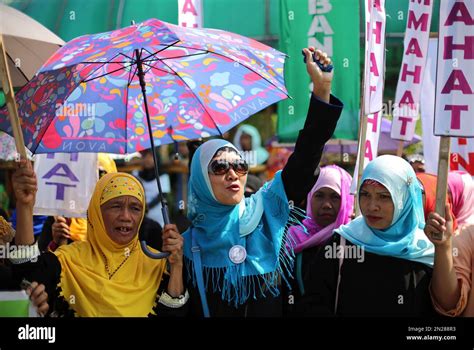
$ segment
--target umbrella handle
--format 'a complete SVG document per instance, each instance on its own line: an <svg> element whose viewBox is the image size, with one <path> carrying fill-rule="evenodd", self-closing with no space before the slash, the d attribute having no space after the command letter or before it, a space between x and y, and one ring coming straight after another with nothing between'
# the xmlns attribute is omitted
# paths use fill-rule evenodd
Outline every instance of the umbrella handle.
<svg viewBox="0 0 474 350"><path fill-rule="evenodd" d="M333 69L334 68L332 64L327 65L326 67L322 64L316 59L316 55L314 51L312 54L313 60L323 72L331 72ZM304 59L304 63L306 63L306 56L303 50L302 52Z"/></svg>
<svg viewBox="0 0 474 350"><path fill-rule="evenodd" d="M169 252L165 252L155 253L149 250L145 240L141 240L140 243L142 250L146 256L147 256L152 259L160 259L167 258L170 254Z"/></svg>
<svg viewBox="0 0 474 350"><path fill-rule="evenodd" d="M147 256L150 258L155 259L160 259L167 258L170 254L169 252L165 252L155 253L149 250L145 240L140 241L140 242L142 250L145 254ZM163 215L164 223L165 225L170 223L167 207L166 202L165 200L164 203L162 201L162 206L161 210Z"/></svg>

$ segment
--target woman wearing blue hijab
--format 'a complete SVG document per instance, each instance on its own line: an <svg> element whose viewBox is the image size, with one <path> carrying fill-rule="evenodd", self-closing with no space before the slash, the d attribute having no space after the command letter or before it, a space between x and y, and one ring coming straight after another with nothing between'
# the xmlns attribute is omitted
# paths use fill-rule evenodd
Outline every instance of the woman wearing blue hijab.
<svg viewBox="0 0 474 350"><path fill-rule="evenodd" d="M193 315L206 317L233 316L282 316L281 286L291 275L293 253L287 249L287 227L299 221L292 203L301 203L317 179L318 167L324 145L333 133L342 109L342 103L330 94L333 73L322 72L310 57L314 48L304 49L307 69L314 86L307 118L304 127L300 132L294 151L283 171L277 173L273 179L248 198L244 198L244 191L247 178L248 166L235 146L224 140L210 140L197 149L192 159L188 195L188 217L193 223L184 234L184 252L187 275L191 291L190 309ZM329 64L330 60L325 53L316 50L316 57L322 64Z"/></svg>
<svg viewBox="0 0 474 350"><path fill-rule="evenodd" d="M266 163L269 157L268 151L262 146L262 142L260 134L257 128L253 126L248 124L244 124L239 127L234 137L234 144L240 151L248 154L247 158L251 159L255 164L253 165L260 165ZM251 155L250 151L255 153L255 155Z"/></svg>
<svg viewBox="0 0 474 350"><path fill-rule="evenodd" d="M425 316L434 314L429 293L429 287L434 259L434 246L423 234L424 218L421 187L410 164L401 158L384 154L368 164L363 173L358 193L358 197L361 216L335 230L336 235L319 251L314 263L307 270L307 280L312 282L306 289L303 305L308 315L371 316Z"/></svg>

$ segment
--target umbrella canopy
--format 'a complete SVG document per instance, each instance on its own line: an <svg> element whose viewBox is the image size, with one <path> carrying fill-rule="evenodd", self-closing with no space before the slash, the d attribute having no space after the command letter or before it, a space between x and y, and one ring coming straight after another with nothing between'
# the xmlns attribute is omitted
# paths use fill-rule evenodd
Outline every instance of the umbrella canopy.
<svg viewBox="0 0 474 350"><path fill-rule="evenodd" d="M208 29L184 28L154 19L111 32L82 36L67 43L48 60L33 79L16 95L25 144L33 153L84 152L131 153L162 144L222 134L251 115L287 96L283 73L285 54L258 42L226 31ZM0 129L11 133L12 128L6 117L6 108L0 110ZM153 258L163 258L165 254L153 254L146 246L146 242L141 241L143 252ZM169 224L166 200L161 196L164 223ZM158 190L162 193L155 153L153 152Z"/></svg>
<svg viewBox="0 0 474 350"><path fill-rule="evenodd" d="M224 31L209 29L184 28L154 19L150 19L142 23L110 32L83 36L70 41L54 54L40 70L36 77L17 94L17 99L26 146L34 153L69 152L103 152L124 154L150 148L150 138L148 133L147 108L155 145L221 134L265 107L287 97L283 74L285 55L257 41ZM5 118L0 118L0 129L10 132L10 128ZM143 70L143 87L140 81L140 70Z"/></svg>
<svg viewBox="0 0 474 350"><path fill-rule="evenodd" d="M64 41L44 26L32 18L13 8L0 3L0 32L4 37L4 41L7 52L8 65L14 87L22 87L29 81L53 53L57 51L60 46L64 45Z"/></svg>

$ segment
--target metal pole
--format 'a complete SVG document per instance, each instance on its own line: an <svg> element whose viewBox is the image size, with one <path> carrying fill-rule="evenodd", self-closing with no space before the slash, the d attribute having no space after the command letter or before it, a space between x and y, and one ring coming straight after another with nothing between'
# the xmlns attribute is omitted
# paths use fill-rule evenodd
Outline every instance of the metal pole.
<svg viewBox="0 0 474 350"><path fill-rule="evenodd" d="M155 168L155 172L156 180L159 192L160 200L162 207L161 209L163 217L164 223L166 225L170 223L167 206L167 202L163 195L160 179L156 154L153 135L149 113L146 94L146 86L143 69L140 50L135 49L137 69L137 75L139 79L140 84L144 100L145 111L147 120L151 147L154 161ZM167 257L170 253L162 253L156 254L148 250L147 246L145 241L141 241L141 247L145 254L151 258L158 259Z"/></svg>

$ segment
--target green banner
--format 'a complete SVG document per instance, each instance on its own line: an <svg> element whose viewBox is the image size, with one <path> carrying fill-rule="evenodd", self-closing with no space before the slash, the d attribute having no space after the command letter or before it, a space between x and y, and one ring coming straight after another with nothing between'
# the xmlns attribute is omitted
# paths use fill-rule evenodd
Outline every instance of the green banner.
<svg viewBox="0 0 474 350"><path fill-rule="evenodd" d="M156 18L171 23L177 24L178 18L178 0L172 0L20 0L0 0L0 2L16 8L40 22L66 41L81 35L107 31L130 25L132 19L138 23L150 18ZM204 27L222 29L260 40L268 36L277 41L279 0L203 0ZM267 23L264 19L268 16Z"/></svg>
<svg viewBox="0 0 474 350"><path fill-rule="evenodd" d="M292 99L286 99L278 104L278 122L277 133L281 142L295 142L299 130L303 127L307 113L311 88L301 52L303 47L314 46L327 52L332 59L335 69L332 91L344 104L343 112L334 135L335 138L356 140L358 135L358 119L360 80L360 61L359 0L280 0L281 16L280 41L280 50L290 55L285 65L285 81L288 92Z"/></svg>

